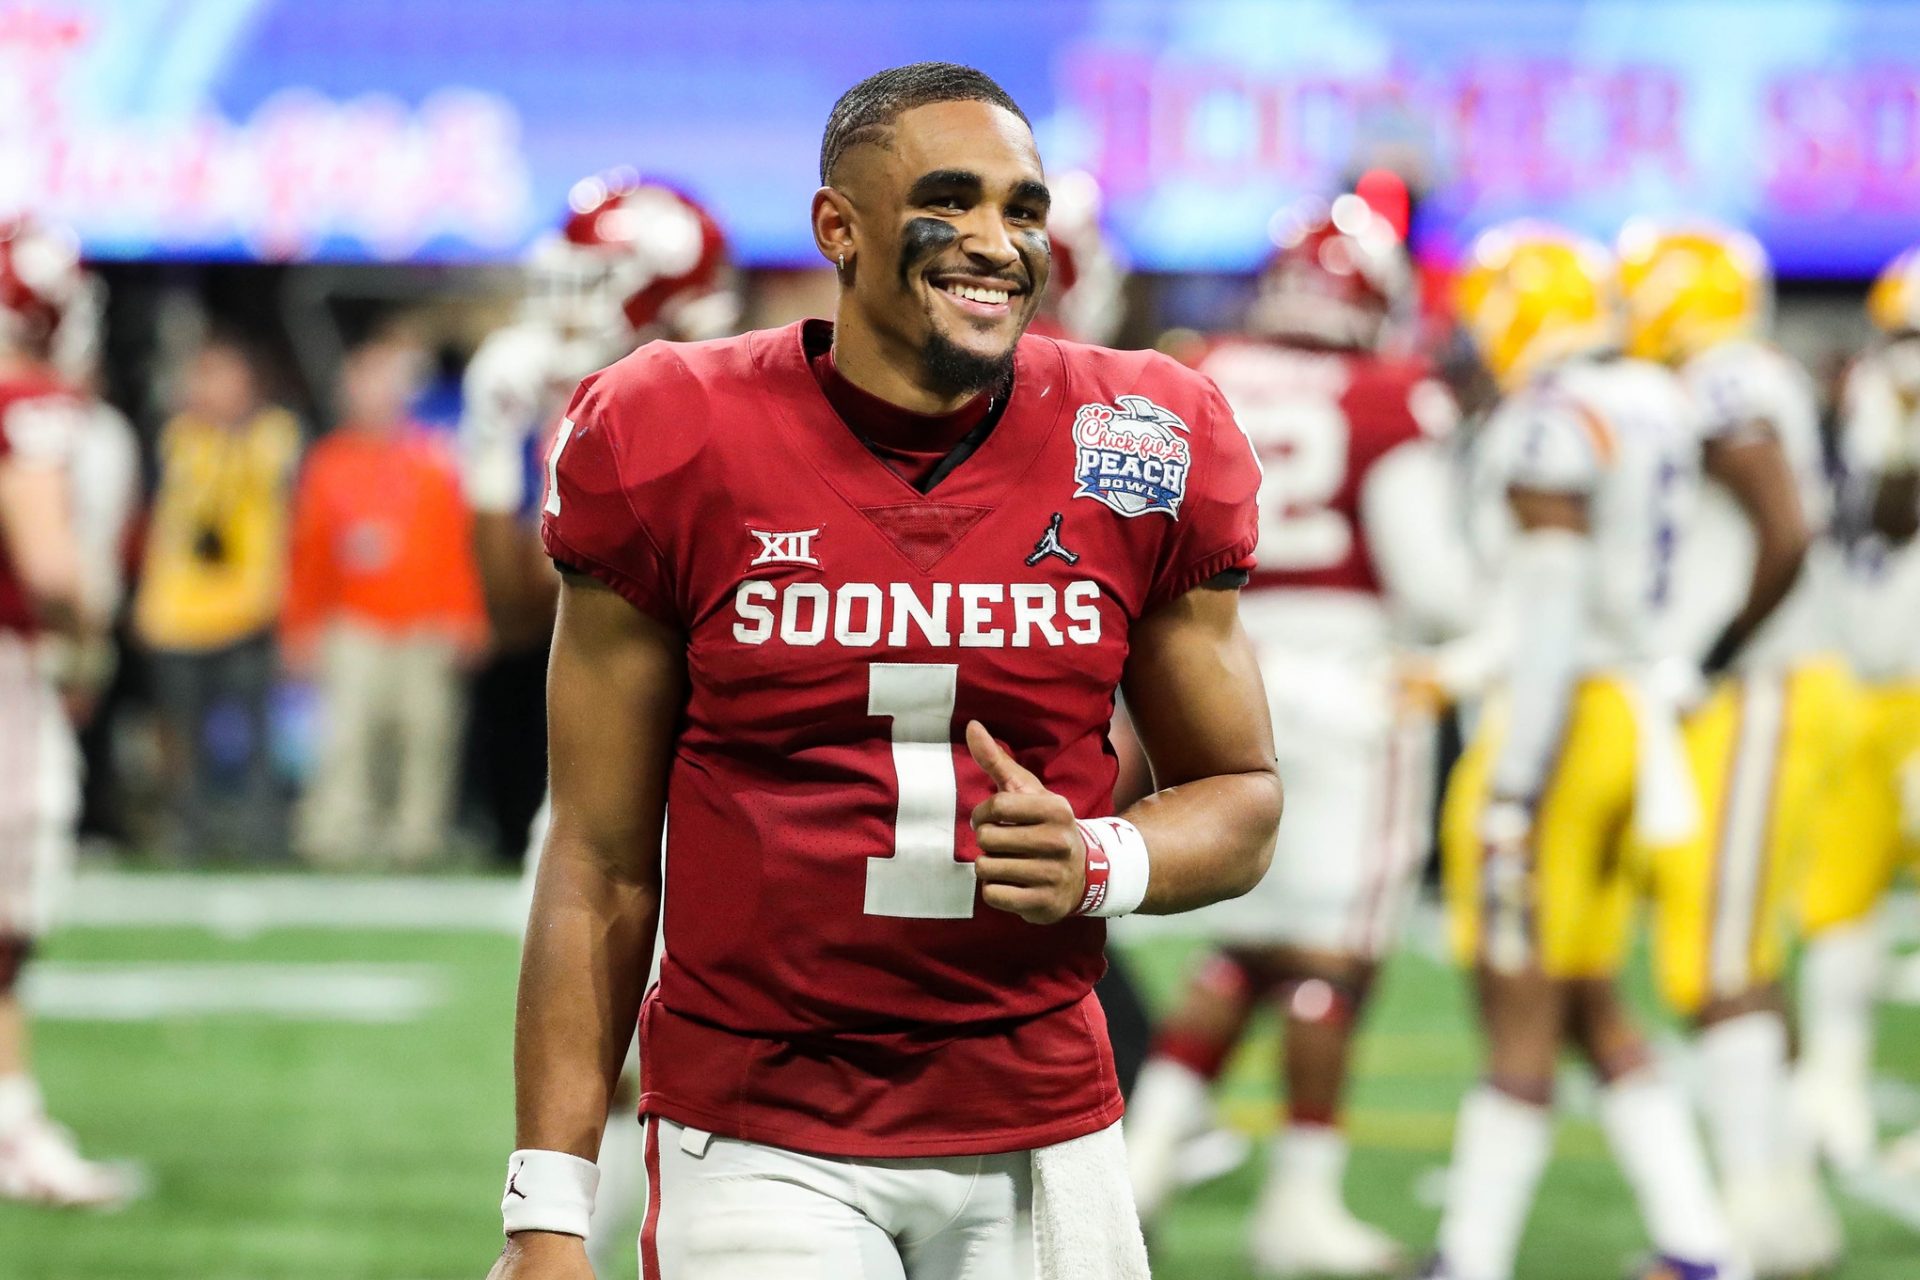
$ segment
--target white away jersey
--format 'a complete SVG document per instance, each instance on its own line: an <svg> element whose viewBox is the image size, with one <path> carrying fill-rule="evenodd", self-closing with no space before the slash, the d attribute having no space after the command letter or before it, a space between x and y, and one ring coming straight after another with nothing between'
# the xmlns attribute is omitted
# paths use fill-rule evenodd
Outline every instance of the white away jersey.
<svg viewBox="0 0 1920 1280"><path fill-rule="evenodd" d="M1255 641L1294 656L1301 650L1334 650L1340 657L1384 660L1389 639L1457 631L1459 609L1472 596L1452 471L1439 441L1453 429L1458 414L1451 397L1422 362L1385 359L1369 353L1320 351L1239 337L1217 341L1195 367L1214 379L1262 460L1260 567L1242 597L1242 616Z"/></svg>
<svg viewBox="0 0 1920 1280"><path fill-rule="evenodd" d="M532 515L539 490L540 462L554 424L579 381L596 366L579 344L567 342L550 326L521 321L491 333L474 353L464 376L459 442L463 478L469 504L479 513Z"/></svg>
<svg viewBox="0 0 1920 1280"><path fill-rule="evenodd" d="M74 526L80 542L85 586L90 603L105 617L119 608L126 589L124 563L129 528L140 504L140 467L138 441L133 425L111 405L96 399L85 404L73 446L72 473Z"/></svg>
<svg viewBox="0 0 1920 1280"><path fill-rule="evenodd" d="M1661 366L1630 359L1579 359L1544 372L1501 404L1488 423L1475 461L1475 535L1489 563L1499 563L1515 530L1505 494L1514 487L1584 495L1597 562L1582 664L1585 669L1628 667L1675 651L1671 617L1676 553L1695 512L1699 487L1699 422L1691 399L1675 375Z"/></svg>
<svg viewBox="0 0 1920 1280"><path fill-rule="evenodd" d="M1841 579L1845 648L1863 677L1872 680L1920 677L1920 538L1896 548L1877 535L1868 535L1848 551ZM1861 483L1885 472L1909 469L1920 464L1920 394L1906 390L1892 370L1889 355L1882 349L1864 353L1849 371L1842 400L1841 455L1850 483Z"/></svg>
<svg viewBox="0 0 1920 1280"><path fill-rule="evenodd" d="M1795 361L1769 344L1743 340L1721 344L1695 357L1680 372L1701 413L1703 439L1733 442L1769 433L1780 442L1794 476L1802 507L1817 542L1793 591L1743 649L1734 666L1741 671L1777 668L1829 648L1834 551L1825 537L1833 506L1823 460L1816 393L1810 377ZM1689 653L1702 657L1745 601L1757 545L1748 517L1727 489L1710 481L1704 484L1698 518L1680 553L1675 599L1677 627Z"/></svg>

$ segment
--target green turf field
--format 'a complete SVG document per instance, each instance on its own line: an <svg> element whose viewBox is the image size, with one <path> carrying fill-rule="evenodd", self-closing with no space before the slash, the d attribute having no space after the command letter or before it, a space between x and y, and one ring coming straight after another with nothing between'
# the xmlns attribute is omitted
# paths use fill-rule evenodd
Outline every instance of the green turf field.
<svg viewBox="0 0 1920 1280"><path fill-rule="evenodd" d="M71 928L48 947L41 996L60 1013L42 1023L37 1050L50 1103L93 1153L138 1158L153 1178L150 1198L115 1216L76 1216L0 1206L0 1280L480 1280L496 1247L500 1176L510 1141L509 1020L517 942L508 934L478 930L272 928L244 933L123 926ZM1362 1052L1353 1110L1352 1194L1358 1210L1423 1249L1435 1224L1435 1186L1448 1144L1453 1106L1476 1066L1456 977L1412 953L1393 969ZM1632 1210L1591 1123L1567 1119L1522 1258L1522 1275L1540 1280L1615 1280L1640 1241ZM1159 1280L1230 1280L1249 1275L1241 1256L1242 1217L1257 1178L1254 1165L1184 1198L1155 1246ZM1920 1238L1889 1214L1850 1198L1843 1201L1854 1254L1838 1280L1912 1280L1920 1275ZM1274 1050L1269 1031L1237 1059L1224 1104L1233 1123L1263 1130L1274 1115L1264 1069ZM1884 1017L1882 1072L1920 1087L1920 1009L1894 1008ZM1159 996L1178 978L1191 950L1183 940L1156 940L1134 948L1139 971Z"/></svg>

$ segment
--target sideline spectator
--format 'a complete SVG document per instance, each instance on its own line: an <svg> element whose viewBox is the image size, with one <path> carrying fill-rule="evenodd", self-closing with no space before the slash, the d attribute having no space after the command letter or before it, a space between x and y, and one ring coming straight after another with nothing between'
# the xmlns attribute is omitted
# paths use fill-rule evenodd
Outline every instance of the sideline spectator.
<svg viewBox="0 0 1920 1280"><path fill-rule="evenodd" d="M317 772L300 814L296 836L302 856L331 867L384 861L416 866L443 848L455 784L464 696L462 674L484 645L486 630L477 573L470 548L470 517L445 448L409 418L406 409L423 373L423 353L403 338L380 337L350 352L341 368L339 399L343 423L312 450L299 484L295 509L291 587L282 627L283 654L292 673L318 679L322 735Z"/></svg>
<svg viewBox="0 0 1920 1280"><path fill-rule="evenodd" d="M273 776L269 712L274 675L272 632L285 590L289 491L301 444L298 424L288 412L263 400L255 366L245 349L227 340L204 345L185 366L179 411L160 433L158 486L134 610L134 631L149 653L175 808L172 838L185 856L196 859L214 851L257 858L283 847L282 819Z"/></svg>

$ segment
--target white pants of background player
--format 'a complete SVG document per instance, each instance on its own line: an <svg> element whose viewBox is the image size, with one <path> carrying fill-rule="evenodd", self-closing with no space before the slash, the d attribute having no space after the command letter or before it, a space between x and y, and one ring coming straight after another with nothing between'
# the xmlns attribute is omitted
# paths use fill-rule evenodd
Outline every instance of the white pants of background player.
<svg viewBox="0 0 1920 1280"><path fill-rule="evenodd" d="M1133 1209L1118 1125L1050 1148L995 1155L887 1160L822 1157L726 1138L651 1117L646 1123L650 1191L640 1244L641 1280L1147 1280L1146 1255Z"/></svg>
<svg viewBox="0 0 1920 1280"><path fill-rule="evenodd" d="M17 633L0 631L0 935L34 940L45 933L70 880L73 867L74 829L80 802L80 756L64 710L31 643Z"/></svg>
<svg viewBox="0 0 1920 1280"><path fill-rule="evenodd" d="M1270 701L1278 766L1287 790L1287 811L1269 873L1252 892L1197 912L1191 920L1207 936L1224 945L1289 946L1377 960L1396 944L1429 847L1434 766L1434 725L1430 715L1395 707L1387 658L1357 660L1302 648L1261 644L1261 668Z"/></svg>

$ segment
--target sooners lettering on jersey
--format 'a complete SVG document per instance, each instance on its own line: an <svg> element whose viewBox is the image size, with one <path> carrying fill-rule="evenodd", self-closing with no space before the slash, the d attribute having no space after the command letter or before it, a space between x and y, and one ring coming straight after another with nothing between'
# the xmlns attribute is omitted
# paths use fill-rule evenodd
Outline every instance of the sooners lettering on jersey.
<svg viewBox="0 0 1920 1280"><path fill-rule="evenodd" d="M19 461L26 464L64 465L76 442L81 426L79 404L71 391L48 373L32 373L0 381L0 461ZM4 540L0 540L0 630L30 633L36 630L35 612L28 592Z"/></svg>
<svg viewBox="0 0 1920 1280"><path fill-rule="evenodd" d="M1266 467L1260 494L1260 568L1249 585L1258 588L1333 588L1378 595L1381 589L1358 506L1369 468L1399 445L1451 427L1451 399L1420 362L1383 359L1370 353L1320 350L1234 337L1214 344L1202 355L1197 368L1215 380Z"/></svg>
<svg viewBox="0 0 1920 1280"><path fill-rule="evenodd" d="M819 321L707 344L652 344L584 383L555 449L544 536L554 558L596 576L688 637L691 690L670 784L661 981L642 1014L643 1111L738 1137L833 1155L898 1156L1009 1151L1061 1141L1111 1124L1121 1107L1093 982L1103 968L1104 924L1082 917L1042 929L978 903L968 814L991 790L958 737L976 717L1083 816L1107 813L1116 765L1105 735L1135 620L1217 574L1252 563L1257 464L1219 395L1204 379L1153 353L1119 353L1031 337L1021 343L1005 414L975 453L924 496L871 455L832 411L807 363L832 335ZM1134 426L1091 485L1074 422L1086 405L1155 425L1137 456L1169 457L1162 430L1177 433L1189 458L1184 471L1127 467Z"/></svg>

